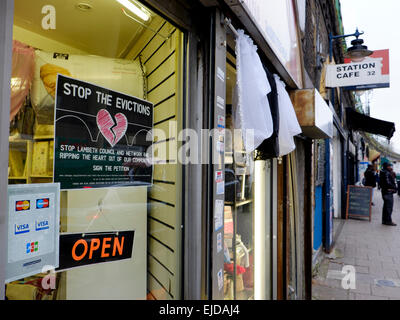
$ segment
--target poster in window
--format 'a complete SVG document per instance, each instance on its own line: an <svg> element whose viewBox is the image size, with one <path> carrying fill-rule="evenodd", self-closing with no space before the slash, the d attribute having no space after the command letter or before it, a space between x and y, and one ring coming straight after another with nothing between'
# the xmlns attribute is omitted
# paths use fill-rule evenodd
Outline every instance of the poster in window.
<svg viewBox="0 0 400 320"><path fill-rule="evenodd" d="M152 158L148 151L152 144L153 106L150 102L86 82L58 74L56 91L54 161L54 181L61 183L61 189L96 188L101 187L147 185L152 183Z"/></svg>

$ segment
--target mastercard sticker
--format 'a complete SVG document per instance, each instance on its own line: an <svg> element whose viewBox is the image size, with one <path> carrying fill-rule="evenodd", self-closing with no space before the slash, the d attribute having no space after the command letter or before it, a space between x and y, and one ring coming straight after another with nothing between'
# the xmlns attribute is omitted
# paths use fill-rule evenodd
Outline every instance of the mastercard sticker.
<svg viewBox="0 0 400 320"><path fill-rule="evenodd" d="M25 211L30 209L30 200L25 200L21 201L16 201L16 211Z"/></svg>

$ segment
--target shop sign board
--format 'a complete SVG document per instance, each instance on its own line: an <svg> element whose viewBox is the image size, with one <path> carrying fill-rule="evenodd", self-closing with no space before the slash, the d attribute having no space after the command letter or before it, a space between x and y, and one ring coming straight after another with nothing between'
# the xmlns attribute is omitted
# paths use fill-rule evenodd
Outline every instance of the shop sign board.
<svg viewBox="0 0 400 320"><path fill-rule="evenodd" d="M8 188L8 247L6 275L6 283L56 268L57 268L59 259L59 227L60 215L59 211L60 193L60 185L58 184L44 184L34 185L30 184L18 185L10 185Z"/></svg>
<svg viewBox="0 0 400 320"><path fill-rule="evenodd" d="M309 137L315 139L331 139L333 136L333 113L331 107L326 102L320 94L317 89L303 89L299 90L293 90L290 95L299 123L304 134Z"/></svg>
<svg viewBox="0 0 400 320"><path fill-rule="evenodd" d="M87 265L130 259L132 257L132 253L134 242L134 231L121 231L113 232L101 232L82 234L83 233L65 234L60 234L60 261L58 270L65 270L77 267L81 267Z"/></svg>
<svg viewBox="0 0 400 320"><path fill-rule="evenodd" d="M54 167L54 182L61 182L61 189L72 189L92 187L129 186L152 184L152 159L148 149L152 144L153 112L153 105L147 101L86 82L64 76L59 74L57 82L55 120Z"/></svg>
<svg viewBox="0 0 400 320"><path fill-rule="evenodd" d="M331 88L338 87L342 87L347 90L365 90L377 88L386 88L390 87L389 58L389 50L377 50L370 56L359 62L351 62L351 60L345 60L346 63L337 65L330 65L327 67L326 86Z"/></svg>
<svg viewBox="0 0 400 320"><path fill-rule="evenodd" d="M264 38L281 63L299 88L302 87L302 72L300 48L298 34L296 16L296 9L292 0L265 0L261 1L257 0L252 0L230 1L225 0L236 13L237 11L236 6L241 5L245 7L245 11L249 13L252 20L256 23Z"/></svg>

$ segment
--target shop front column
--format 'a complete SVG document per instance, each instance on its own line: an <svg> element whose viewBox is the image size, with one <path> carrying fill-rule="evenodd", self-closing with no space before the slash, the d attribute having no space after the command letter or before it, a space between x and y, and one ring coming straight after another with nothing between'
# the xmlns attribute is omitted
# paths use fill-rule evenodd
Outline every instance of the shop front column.
<svg viewBox="0 0 400 320"><path fill-rule="evenodd" d="M12 59L12 31L14 4L12 0L0 1L0 91L0 141L0 203L7 204L8 166L8 146L10 107L10 86ZM0 286L0 300L4 300L5 292L4 293L5 273L7 258L7 237L8 233L7 222L7 206L3 205L0 209L0 281L3 285Z"/></svg>

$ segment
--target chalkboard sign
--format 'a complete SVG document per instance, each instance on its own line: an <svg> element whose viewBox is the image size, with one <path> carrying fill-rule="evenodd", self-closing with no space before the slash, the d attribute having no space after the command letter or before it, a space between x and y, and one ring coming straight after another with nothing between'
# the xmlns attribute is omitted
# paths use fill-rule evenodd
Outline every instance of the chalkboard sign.
<svg viewBox="0 0 400 320"><path fill-rule="evenodd" d="M371 205L373 188L369 187L352 186L348 186L347 200L347 204L346 219L354 217L355 218L369 218L369 221L371 221Z"/></svg>

